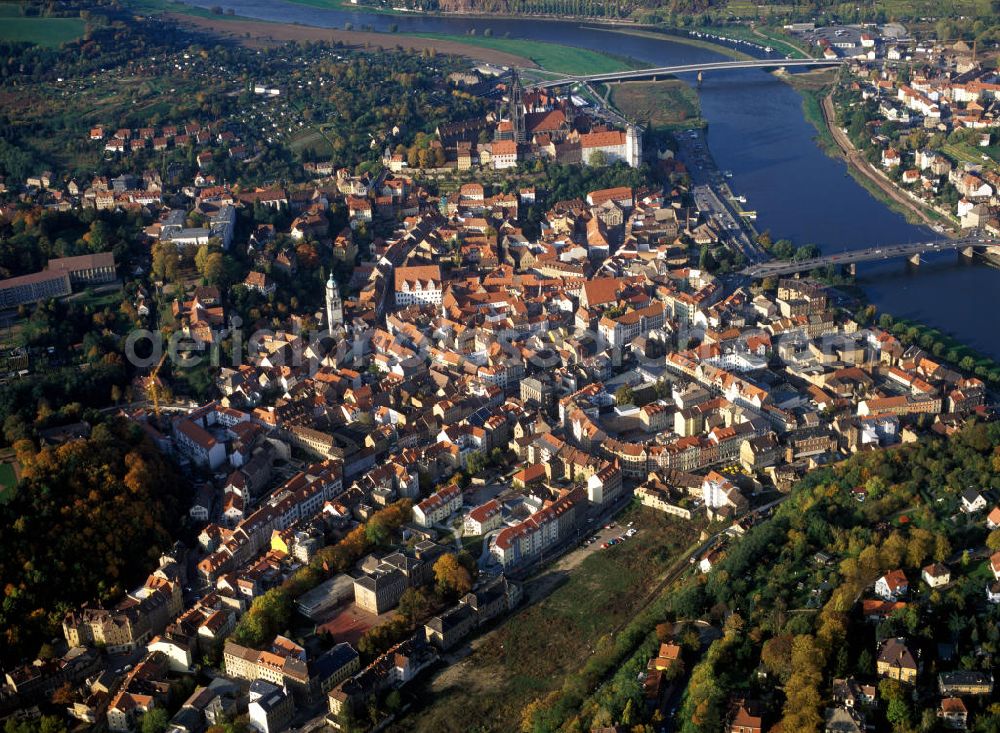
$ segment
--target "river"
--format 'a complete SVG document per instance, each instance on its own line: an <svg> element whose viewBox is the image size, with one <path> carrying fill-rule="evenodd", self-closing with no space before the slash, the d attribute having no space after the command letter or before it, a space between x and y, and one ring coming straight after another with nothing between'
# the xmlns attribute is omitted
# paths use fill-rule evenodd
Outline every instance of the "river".
<svg viewBox="0 0 1000 733"><path fill-rule="evenodd" d="M938 236L925 227L913 225L872 196L848 174L845 161L828 157L815 143L815 128L803 117L800 97L794 89L771 74L759 70L717 71L705 75L699 91L703 115L709 124L708 138L711 151L720 168L732 172L731 188L747 197L746 208L758 211L757 228L799 244L814 243L827 253L878 245L932 239ZM357 29L368 26L377 31L388 31L394 24L400 33L466 34L470 29L492 29L493 35L551 42L626 55L655 67L725 59L713 50L669 40L614 33L567 21L378 14L359 10L321 9L280 0L187 0L206 9L218 4L244 17L322 27L343 28L348 21ZM1000 309L1000 274L985 265L962 263L952 253L915 268L902 262L859 266L859 283L879 310L927 323L1000 360L1000 340L990 314Z"/></svg>

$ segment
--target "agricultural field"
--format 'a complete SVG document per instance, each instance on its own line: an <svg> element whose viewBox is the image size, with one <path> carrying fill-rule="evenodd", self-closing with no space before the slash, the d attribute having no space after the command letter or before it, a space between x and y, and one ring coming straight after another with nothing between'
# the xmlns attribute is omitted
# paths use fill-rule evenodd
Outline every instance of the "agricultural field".
<svg viewBox="0 0 1000 733"><path fill-rule="evenodd" d="M689 127L700 122L700 108L696 92L685 82L677 79L651 82L632 82L610 85L610 102L627 116L654 129L666 129L680 127Z"/></svg>
<svg viewBox="0 0 1000 733"><path fill-rule="evenodd" d="M85 22L79 18L23 17L17 5L0 6L0 41L15 42L25 42L50 47L56 47L81 37L85 30Z"/></svg>
<svg viewBox="0 0 1000 733"><path fill-rule="evenodd" d="M634 521L639 533L618 546L602 549L596 544L570 553L523 585L526 598L546 596L525 607L473 644L473 654L426 683L431 696L415 690L416 700L431 701L418 714L409 716L391 729L396 733L404 731L446 733L469 730L512 731L524 706L560 687L566 677L579 673L592 654L609 642L609 633L631 620L647 602L658 581L696 539L702 523L685 521L634 505L617 518L618 531L624 532L626 523ZM475 720L469 718L474 708Z"/></svg>

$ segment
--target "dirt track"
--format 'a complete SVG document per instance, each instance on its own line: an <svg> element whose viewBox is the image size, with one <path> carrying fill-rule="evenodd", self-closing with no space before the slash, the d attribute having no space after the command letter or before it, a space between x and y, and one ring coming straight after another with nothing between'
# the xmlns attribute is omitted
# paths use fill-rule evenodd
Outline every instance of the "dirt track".
<svg viewBox="0 0 1000 733"><path fill-rule="evenodd" d="M891 182L875 171L865 158L856 150L848 137L836 124L832 100L832 96L828 94L823 98L822 109L824 119L836 143L850 166L876 186L895 202L899 204L920 218L923 223L930 227L939 223L927 215L923 208L902 192ZM948 236L954 236L949 232L945 231Z"/></svg>
<svg viewBox="0 0 1000 733"><path fill-rule="evenodd" d="M215 19L177 14L168 15L178 23L236 41L246 46L257 47L271 46L290 41L302 42L313 41L341 42L347 46L358 49L373 47L384 49L402 48L418 51L433 49L438 53L459 55L493 64L508 66L536 67L531 60L514 54L450 40L423 38L405 35L360 31L352 31L256 21L219 18Z"/></svg>

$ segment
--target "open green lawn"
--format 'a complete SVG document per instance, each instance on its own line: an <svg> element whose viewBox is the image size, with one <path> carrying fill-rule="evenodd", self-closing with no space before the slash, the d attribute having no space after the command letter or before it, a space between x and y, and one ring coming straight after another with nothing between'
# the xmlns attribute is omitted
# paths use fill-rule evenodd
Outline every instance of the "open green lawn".
<svg viewBox="0 0 1000 733"><path fill-rule="evenodd" d="M13 495L17 481L15 471L12 463L8 462L0 463L0 504L6 503Z"/></svg>
<svg viewBox="0 0 1000 733"><path fill-rule="evenodd" d="M145 14L154 14L168 12L193 16L220 19L246 19L234 15L213 13L208 9L195 6L173 0L125 0L125 4L132 8L135 12Z"/></svg>
<svg viewBox="0 0 1000 733"><path fill-rule="evenodd" d="M85 29L85 22L79 18L46 18L13 16L8 13L0 13L0 40L12 42L26 42L51 47L56 47L81 37Z"/></svg>
<svg viewBox="0 0 1000 733"><path fill-rule="evenodd" d="M610 100L612 104L630 118L642 123L647 123L652 128L689 127L700 122L700 109L696 92L682 80L668 80L649 82L630 82L610 85Z"/></svg>
<svg viewBox="0 0 1000 733"><path fill-rule="evenodd" d="M639 68L639 65L626 59L584 49L548 43L515 39L453 34L416 34L418 37L447 40L506 52L528 58L545 70L568 74L587 74L604 73L632 68Z"/></svg>

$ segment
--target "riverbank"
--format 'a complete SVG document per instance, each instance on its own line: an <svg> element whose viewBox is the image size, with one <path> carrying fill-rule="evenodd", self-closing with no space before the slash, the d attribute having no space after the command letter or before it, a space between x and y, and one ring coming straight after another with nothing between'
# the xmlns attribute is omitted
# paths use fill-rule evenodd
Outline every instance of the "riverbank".
<svg viewBox="0 0 1000 733"><path fill-rule="evenodd" d="M685 34L662 31L604 27L586 25L587 29L617 34L665 41L705 49L736 60L754 60L756 57L726 46L695 38Z"/></svg>
<svg viewBox="0 0 1000 733"><path fill-rule="evenodd" d="M791 58L809 58L813 55L783 35L778 35L773 32L764 32L756 28L737 26L714 27L710 26L702 31L722 38L737 41L744 41L765 46L770 46L775 50Z"/></svg>

